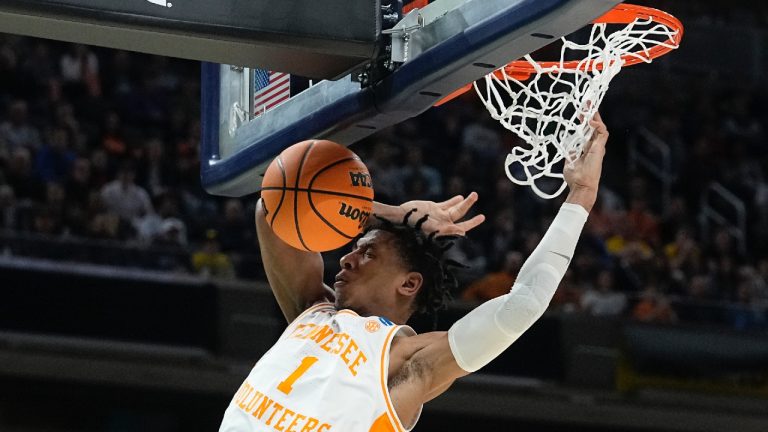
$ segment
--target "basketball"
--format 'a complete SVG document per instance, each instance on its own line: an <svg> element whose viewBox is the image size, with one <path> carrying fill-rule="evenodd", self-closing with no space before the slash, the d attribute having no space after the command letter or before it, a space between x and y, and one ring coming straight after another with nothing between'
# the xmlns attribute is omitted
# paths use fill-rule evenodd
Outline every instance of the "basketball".
<svg viewBox="0 0 768 432"><path fill-rule="evenodd" d="M308 140L296 144L286 149L272 161L264 175L261 194L267 213L266 218L269 225L279 238L297 249L316 252L329 251L344 245L360 234L371 214L374 193L369 172L362 160L346 147L327 140Z"/></svg>

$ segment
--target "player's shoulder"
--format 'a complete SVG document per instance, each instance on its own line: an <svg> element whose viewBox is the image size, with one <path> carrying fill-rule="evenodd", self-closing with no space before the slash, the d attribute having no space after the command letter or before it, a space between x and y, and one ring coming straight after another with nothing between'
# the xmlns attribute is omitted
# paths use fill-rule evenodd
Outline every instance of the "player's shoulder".
<svg viewBox="0 0 768 432"><path fill-rule="evenodd" d="M400 332L400 337L395 338L392 343L391 351L399 353L407 357L423 348L436 342L443 338L447 337L447 331L435 331L425 333L417 334L414 332L408 333Z"/></svg>
<svg viewBox="0 0 768 432"><path fill-rule="evenodd" d="M291 321L291 323L297 323L308 318L316 316L320 314L335 314L337 310L334 304L328 301L318 301L308 306Z"/></svg>

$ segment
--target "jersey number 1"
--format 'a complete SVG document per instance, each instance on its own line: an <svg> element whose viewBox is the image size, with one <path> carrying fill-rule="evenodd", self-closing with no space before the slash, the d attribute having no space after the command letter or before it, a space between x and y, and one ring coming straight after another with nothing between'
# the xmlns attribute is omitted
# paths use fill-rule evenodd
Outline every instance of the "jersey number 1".
<svg viewBox="0 0 768 432"><path fill-rule="evenodd" d="M317 357L307 356L302 359L301 363L294 372L293 372L283 381L278 384L277 389L286 394L287 395L292 391L292 387L296 380L306 372L318 359Z"/></svg>

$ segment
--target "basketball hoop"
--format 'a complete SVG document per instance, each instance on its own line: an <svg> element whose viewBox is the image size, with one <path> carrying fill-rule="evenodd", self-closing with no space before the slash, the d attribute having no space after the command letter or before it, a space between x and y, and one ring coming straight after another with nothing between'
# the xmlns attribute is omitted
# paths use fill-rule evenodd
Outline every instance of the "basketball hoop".
<svg viewBox="0 0 768 432"><path fill-rule="evenodd" d="M538 196L548 199L558 196L566 187L562 173L552 171L559 162L571 163L581 155L582 147L593 133L589 121L597 111L611 81L624 67L640 63L648 63L678 47L683 34L683 26L679 20L666 12L643 6L621 4L594 21L588 43L580 44L562 38L561 60L541 62L533 60L529 54L484 77L484 88L476 83L463 87L441 101L439 105L469 90L473 86L493 118L528 144L514 147L505 162L505 171L510 180L516 184L530 186ZM552 193L541 191L536 182L549 179L559 181L561 186ZM621 29L608 33L608 25L625 25ZM567 57L573 58L573 52L582 60L565 61Z"/></svg>

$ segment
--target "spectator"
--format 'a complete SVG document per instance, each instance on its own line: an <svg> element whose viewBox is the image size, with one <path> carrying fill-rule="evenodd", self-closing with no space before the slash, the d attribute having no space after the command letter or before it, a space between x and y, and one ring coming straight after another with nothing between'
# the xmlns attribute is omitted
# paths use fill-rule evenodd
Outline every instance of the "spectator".
<svg viewBox="0 0 768 432"><path fill-rule="evenodd" d="M17 55L11 47L3 44L0 39L0 106L6 105L9 99L20 96L25 97L27 96L23 90L23 74L19 69Z"/></svg>
<svg viewBox="0 0 768 432"><path fill-rule="evenodd" d="M377 198L383 202L394 202L396 198L402 196L402 181L399 177L399 168L394 161L396 150L388 140L381 140L373 143L371 156L365 162L373 180Z"/></svg>
<svg viewBox="0 0 768 432"><path fill-rule="evenodd" d="M691 231L689 226L692 219L686 202L682 196L676 195L671 197L669 204L665 207L663 216L660 222L660 233L663 242L670 242L674 240L679 230L684 229ZM693 235L693 231L689 234Z"/></svg>
<svg viewBox="0 0 768 432"><path fill-rule="evenodd" d="M70 171L64 183L65 192L68 201L83 208L87 208L90 193L94 188L91 182L91 165L88 159L80 157L75 159L72 164Z"/></svg>
<svg viewBox="0 0 768 432"><path fill-rule="evenodd" d="M595 288L590 288L583 294L581 306L582 310L587 313L594 316L619 316L625 309L627 305L627 298L625 293L616 291L614 284L614 276L610 270L603 270L598 273L595 283Z"/></svg>
<svg viewBox="0 0 768 432"><path fill-rule="evenodd" d="M755 285L756 289L755 295L758 300L768 302L768 258L763 257L758 260L755 277L756 279Z"/></svg>
<svg viewBox="0 0 768 432"><path fill-rule="evenodd" d="M50 45L50 41L37 40L31 53L23 63L21 67L22 72L31 77L39 87L49 82L49 80L56 78L56 72L51 54Z"/></svg>
<svg viewBox="0 0 768 432"><path fill-rule="evenodd" d="M470 192L467 188L465 180L461 177L455 175L448 178L446 182L445 191L445 196L450 197L458 195L466 196Z"/></svg>
<svg viewBox="0 0 768 432"><path fill-rule="evenodd" d="M421 147L413 146L406 149L406 159L405 164L399 171L399 179L402 183L401 189L406 194L400 198L406 200L413 199L419 199L438 200L442 195L442 178L439 172L434 167L424 164L423 159L423 152ZM423 191L412 190L411 192L418 195L408 195L407 187L413 186L415 182L421 182L421 187Z"/></svg>
<svg viewBox="0 0 768 432"><path fill-rule="evenodd" d="M491 268L498 267L501 263L497 262L507 251L516 249L517 235L514 213L509 207L501 207L491 219L492 225L483 232L486 238L484 242L485 250L485 255L490 260L489 264Z"/></svg>
<svg viewBox="0 0 768 432"><path fill-rule="evenodd" d="M239 199L227 199L224 204L224 213L223 218L217 230L219 243L222 251L226 253L250 251L254 244L255 233L253 221L247 218L242 203Z"/></svg>
<svg viewBox="0 0 768 432"><path fill-rule="evenodd" d="M45 182L52 181L63 181L68 175L77 156L71 149L70 138L67 130L60 128L52 130L46 144L42 146L37 154L35 162L35 170L39 178Z"/></svg>
<svg viewBox="0 0 768 432"><path fill-rule="evenodd" d="M154 211L150 198L146 190L135 184L135 178L136 174L135 169L131 163L124 163L118 172L116 179L102 187L101 192L101 197L107 210L115 214L126 221L131 222Z"/></svg>
<svg viewBox="0 0 768 432"><path fill-rule="evenodd" d="M474 185L482 184L489 179L482 170L477 170L478 162L470 152L463 151L450 155L450 166L445 167L450 175L460 177L469 185L475 186ZM503 179L511 186L511 182L504 176ZM489 205L478 202L478 205ZM485 207L483 207L483 212L486 212ZM511 194L505 196L508 198Z"/></svg>
<svg viewBox="0 0 768 432"><path fill-rule="evenodd" d="M765 305L755 301L752 287L747 283L741 283L737 289L737 297L736 302L730 305L728 309L727 316L728 323L736 330L742 331L747 330L758 330L768 328L768 310Z"/></svg>
<svg viewBox="0 0 768 432"><path fill-rule="evenodd" d="M615 211L608 206L603 198L603 195L598 194L598 198L595 205L590 213L590 216L585 227L585 232L589 235L603 241L609 238L614 232L614 222L617 217Z"/></svg>
<svg viewBox="0 0 768 432"><path fill-rule="evenodd" d="M148 213L134 221L134 227L137 232L139 240L145 244L162 244L187 245L187 228L185 224L179 217L179 213L177 200L171 194L164 194L159 196L154 200L156 204L157 213L153 212Z"/></svg>
<svg viewBox="0 0 768 432"><path fill-rule="evenodd" d="M678 318L668 298L663 294L658 291L655 285L649 284L645 288L641 294L640 299L633 309L631 314L633 319L644 322L663 323L667 324L677 322Z"/></svg>
<svg viewBox="0 0 768 432"><path fill-rule="evenodd" d="M112 179L113 167L107 154L103 149L97 148L92 151L89 158L90 162L90 172L91 182L93 186L99 189Z"/></svg>
<svg viewBox="0 0 768 432"><path fill-rule="evenodd" d="M159 245L183 247L187 245L187 237L186 226L182 220L172 217L170 217L163 220L158 234L154 240L154 244Z"/></svg>
<svg viewBox="0 0 768 432"><path fill-rule="evenodd" d="M62 232L62 221L52 210L45 206L38 206L35 210L33 216L33 225L32 223L33 232L48 237L54 237L60 235Z"/></svg>
<svg viewBox="0 0 768 432"><path fill-rule="evenodd" d="M88 229L89 236L97 239L114 240L125 240L133 236L133 230L130 229L130 225L114 213L104 212L95 215L91 218Z"/></svg>
<svg viewBox="0 0 768 432"><path fill-rule="evenodd" d="M701 249L696 242L691 229L687 227L682 227L676 234L674 242L669 243L664 246L664 258L667 265L669 279L678 284L686 284L688 276L701 271L703 266Z"/></svg>
<svg viewBox="0 0 768 432"><path fill-rule="evenodd" d="M118 114L114 111L110 111L105 115L101 141L102 148L113 158L123 158L127 153L127 145L124 138L121 124L121 120Z"/></svg>
<svg viewBox="0 0 768 432"><path fill-rule="evenodd" d="M41 141L40 134L38 130L28 122L28 105L26 101L22 100L16 100L10 106L8 116L8 120L0 124L0 137L6 144L11 152L18 148L26 148L32 151L36 150L40 147Z"/></svg>
<svg viewBox="0 0 768 432"><path fill-rule="evenodd" d="M45 184L33 173L32 168L31 154L30 150L24 147L17 147L11 154L9 165L6 176L7 183L12 187L16 195L19 200L42 201L45 195Z"/></svg>
<svg viewBox="0 0 768 432"><path fill-rule="evenodd" d="M461 298L466 301L481 302L492 299L505 294L510 291L513 284L522 265L524 258L520 252L515 251L511 251L506 254L502 267L497 271L489 273L471 284L462 292Z"/></svg>
<svg viewBox="0 0 768 432"><path fill-rule="evenodd" d="M482 115L477 116L475 120L464 127L462 134L461 141L462 150L472 153L481 163L487 164L494 160L501 150L501 136L498 130L498 126L491 117L482 111Z"/></svg>
<svg viewBox="0 0 768 432"><path fill-rule="evenodd" d="M0 185L0 230L15 230L19 228L18 218L19 217L15 194L13 188L8 185Z"/></svg>
<svg viewBox="0 0 768 432"><path fill-rule="evenodd" d="M614 220L615 233L605 240L605 245L607 252L617 257L621 257L627 254L639 254L640 256L647 257L651 256L653 252L652 246L645 238L638 236L626 215L619 213Z"/></svg>
<svg viewBox="0 0 768 432"><path fill-rule="evenodd" d="M633 198L630 203L630 208L625 217L627 218L629 232L632 234L631 239L641 239L653 246L660 242L660 234L658 220L657 216L652 213L648 208L648 204L645 198Z"/></svg>
<svg viewBox="0 0 768 432"><path fill-rule="evenodd" d="M65 91L71 99L76 99L85 95L92 96L97 96L101 94L101 86L99 74L99 62L97 56L92 52L88 46L77 44L72 44L67 52L60 58L60 69L65 87Z"/></svg>
<svg viewBox="0 0 768 432"><path fill-rule="evenodd" d="M127 240L134 237L136 234L131 224L106 208L100 193L93 193L89 200L88 212L89 216L88 232L88 236L99 239L112 240Z"/></svg>
<svg viewBox="0 0 768 432"><path fill-rule="evenodd" d="M691 281L688 287L687 297L692 300L711 300L715 298L716 289L711 278L705 274L696 274L691 279Z"/></svg>
<svg viewBox="0 0 768 432"><path fill-rule="evenodd" d="M550 310L566 313L573 313L581 310L581 299L583 294L579 283L576 277L576 272L572 269L569 268L566 272L562 281L551 302Z"/></svg>
<svg viewBox="0 0 768 432"><path fill-rule="evenodd" d="M486 274L488 269L487 260L483 252L481 245L466 238L460 238L455 241L454 246L445 252L443 257L463 265L452 270L457 280L458 284L455 290L451 292L451 296L459 296L462 289L470 283L477 280Z"/></svg>
<svg viewBox="0 0 768 432"><path fill-rule="evenodd" d="M175 168L165 155L165 143L158 138L153 138L146 142L146 154L139 166L137 177L139 183L146 187L151 196L157 196L167 192L169 188L176 185L176 181L174 178Z"/></svg>
<svg viewBox="0 0 768 432"><path fill-rule="evenodd" d="M235 276L234 267L229 257L220 251L220 245L218 239L218 234L216 230L210 229L206 231L206 235L203 247L192 255L192 262L193 268L196 273L207 277L210 276L222 278L232 278Z"/></svg>
<svg viewBox="0 0 768 432"><path fill-rule="evenodd" d="M76 116L75 109L71 103L59 103L55 109L53 127L63 129L68 132L71 143L71 149L75 151L85 151L86 139L82 130L80 121Z"/></svg>

